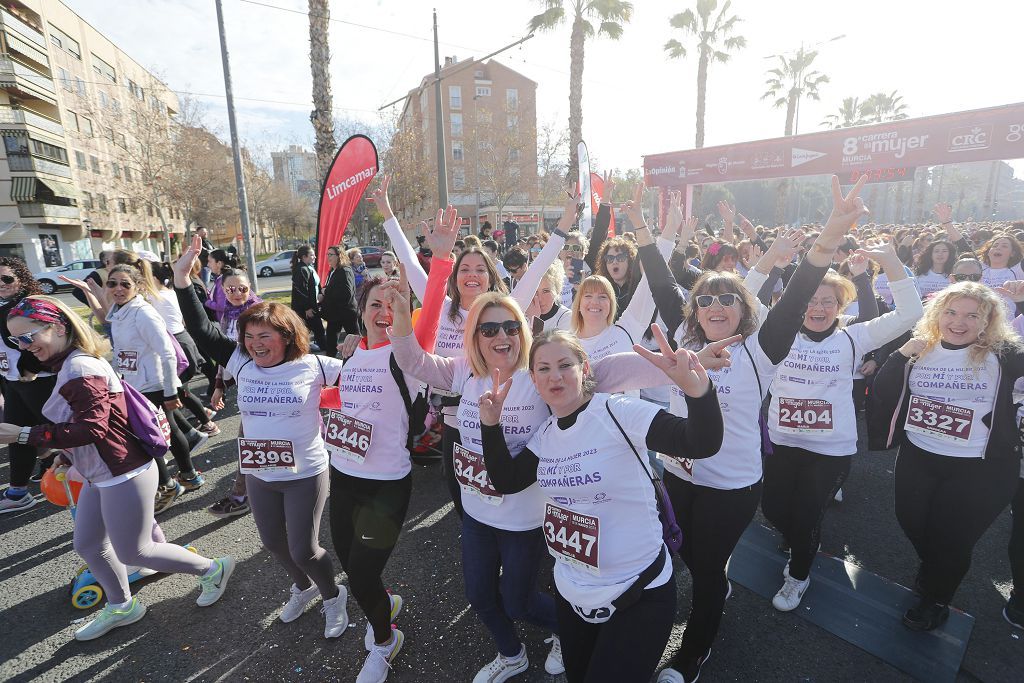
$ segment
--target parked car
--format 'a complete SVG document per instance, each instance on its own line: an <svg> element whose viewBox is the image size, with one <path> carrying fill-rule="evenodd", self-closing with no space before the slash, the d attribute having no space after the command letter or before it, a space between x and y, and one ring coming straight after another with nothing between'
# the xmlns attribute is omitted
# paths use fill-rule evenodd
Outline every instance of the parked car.
<svg viewBox="0 0 1024 683"><path fill-rule="evenodd" d="M286 250L278 253L268 259L256 263L256 271L259 277L270 277L277 274L291 274L292 270L292 260L296 250Z"/></svg>
<svg viewBox="0 0 1024 683"><path fill-rule="evenodd" d="M102 267L102 262L98 260L78 260L64 266L33 273L33 277L38 281L44 294L52 294L59 289L72 287L58 279L61 275L76 279L83 279L92 272Z"/></svg>
<svg viewBox="0 0 1024 683"><path fill-rule="evenodd" d="M380 263L381 257L384 252L383 248L372 246L362 246L358 248L362 254L364 262L367 268L375 268L380 267Z"/></svg>

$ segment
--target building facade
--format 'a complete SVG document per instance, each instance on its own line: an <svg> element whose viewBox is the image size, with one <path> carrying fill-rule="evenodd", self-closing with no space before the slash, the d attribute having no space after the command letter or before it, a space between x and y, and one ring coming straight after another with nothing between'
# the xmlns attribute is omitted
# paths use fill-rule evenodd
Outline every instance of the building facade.
<svg viewBox="0 0 1024 683"><path fill-rule="evenodd" d="M100 250L118 248L163 252L164 223L169 227L173 249L181 245L186 226L180 210L162 206L160 212L147 200L137 150L142 148L131 132L139 129L139 120L170 121L179 108L177 98L153 76L59 0L0 0L0 135L4 140L4 157L0 162L0 254L21 257L32 270L57 267L82 259L93 259Z"/></svg>
<svg viewBox="0 0 1024 683"><path fill-rule="evenodd" d="M315 153L307 151L302 147L297 145L291 145L283 151L271 153L273 168L274 182L281 182L287 185L295 196L308 198L313 205L318 205L321 189L318 182L317 161Z"/></svg>

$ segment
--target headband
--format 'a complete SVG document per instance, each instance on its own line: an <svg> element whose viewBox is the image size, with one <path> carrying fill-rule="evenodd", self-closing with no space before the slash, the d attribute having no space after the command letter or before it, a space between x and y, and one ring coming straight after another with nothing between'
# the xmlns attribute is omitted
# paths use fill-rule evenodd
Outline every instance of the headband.
<svg viewBox="0 0 1024 683"><path fill-rule="evenodd" d="M56 305L49 301L25 297L8 312L8 319L16 317L24 317L49 324L68 324L67 319Z"/></svg>
<svg viewBox="0 0 1024 683"><path fill-rule="evenodd" d="M721 247L720 243L715 242L710 245L707 250L709 254L713 256L717 255Z"/></svg>

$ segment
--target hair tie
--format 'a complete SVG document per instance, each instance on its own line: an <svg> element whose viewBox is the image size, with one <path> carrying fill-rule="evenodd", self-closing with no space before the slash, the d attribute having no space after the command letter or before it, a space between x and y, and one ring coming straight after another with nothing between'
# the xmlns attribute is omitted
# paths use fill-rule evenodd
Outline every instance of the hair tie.
<svg viewBox="0 0 1024 683"><path fill-rule="evenodd" d="M68 324L67 320L58 307L54 304L45 300L26 297L13 307L8 314L8 319L16 317L24 317L49 324Z"/></svg>
<svg viewBox="0 0 1024 683"><path fill-rule="evenodd" d="M708 248L708 253L713 256L717 255L721 248L721 244L717 242L711 244Z"/></svg>

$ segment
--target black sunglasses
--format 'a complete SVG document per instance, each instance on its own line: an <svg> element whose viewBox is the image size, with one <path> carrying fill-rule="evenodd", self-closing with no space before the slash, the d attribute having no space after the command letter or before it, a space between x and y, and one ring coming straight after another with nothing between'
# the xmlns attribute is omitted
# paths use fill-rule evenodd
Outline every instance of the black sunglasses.
<svg viewBox="0 0 1024 683"><path fill-rule="evenodd" d="M519 335L521 330L521 323L516 320L508 320L501 322L487 322L481 323L477 326L477 330L486 338L492 338L496 336L500 330L504 330L506 335L510 337Z"/></svg>
<svg viewBox="0 0 1024 683"><path fill-rule="evenodd" d="M732 293L723 293L718 295L698 295L695 299L698 307L703 308L707 308L713 305L715 301L719 302L722 307L731 307L739 301L739 295Z"/></svg>
<svg viewBox="0 0 1024 683"><path fill-rule="evenodd" d="M131 289L135 284L128 280L115 281L113 280L107 280L106 285L107 288L113 289L119 286L125 289Z"/></svg>
<svg viewBox="0 0 1024 683"><path fill-rule="evenodd" d="M957 282L967 281L976 282L980 282L982 278L982 274L967 274L962 273L958 274L952 274L952 278Z"/></svg>
<svg viewBox="0 0 1024 683"><path fill-rule="evenodd" d="M15 276L7 275L0 275L0 281L4 284L12 284L18 280Z"/></svg>
<svg viewBox="0 0 1024 683"><path fill-rule="evenodd" d="M624 262L628 262L628 256L625 254L606 254L604 257L604 261L607 263Z"/></svg>

